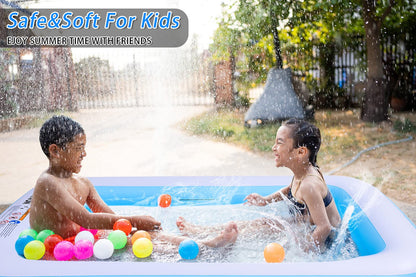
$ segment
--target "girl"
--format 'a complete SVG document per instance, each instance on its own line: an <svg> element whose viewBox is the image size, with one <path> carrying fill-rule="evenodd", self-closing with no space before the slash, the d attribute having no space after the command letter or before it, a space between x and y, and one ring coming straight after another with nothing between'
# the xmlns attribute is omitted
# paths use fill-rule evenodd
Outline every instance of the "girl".
<svg viewBox="0 0 416 277"><path fill-rule="evenodd" d="M248 205L264 206L270 203L283 200L284 197L288 198L300 212L302 216L301 219L314 225L314 229L308 239L309 243L303 247L306 251L317 247L323 250L332 229L338 227L341 221L340 216L337 210L334 200L316 163L317 159L317 155L320 148L321 140L320 130L314 125L302 120L296 119L288 119L277 131L275 143L272 148L275 157L276 167L288 167L294 174L292 181L288 186L274 193L267 196L262 196L256 193L248 195L245 199ZM189 232L198 228L198 227L187 222L183 218L179 218L176 225L184 232ZM263 225L271 223L262 219L248 224L245 222L243 226Z"/></svg>

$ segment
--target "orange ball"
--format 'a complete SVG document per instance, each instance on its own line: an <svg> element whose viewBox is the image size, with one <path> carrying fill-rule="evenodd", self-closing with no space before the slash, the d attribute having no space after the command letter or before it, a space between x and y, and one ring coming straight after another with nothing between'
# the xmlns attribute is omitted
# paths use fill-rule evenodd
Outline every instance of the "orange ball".
<svg viewBox="0 0 416 277"><path fill-rule="evenodd" d="M113 230L119 230L123 231L126 235L127 236L129 235L132 229L132 226L130 222L126 219L120 219L116 221L113 226Z"/></svg>
<svg viewBox="0 0 416 277"><path fill-rule="evenodd" d="M159 196L158 201L159 206L163 208L169 207L171 205L171 201L172 199L170 195L168 194L163 194Z"/></svg>
<svg viewBox="0 0 416 277"><path fill-rule="evenodd" d="M145 231L141 230L136 231L132 236L131 238L131 242L133 245L135 241L140 238L146 238L150 240L151 240L151 237L149 233Z"/></svg>
<svg viewBox="0 0 416 277"><path fill-rule="evenodd" d="M285 252L283 247L280 244L276 243L271 243L267 245L264 250L264 255L266 262L271 263L279 263L283 261L285 256Z"/></svg>

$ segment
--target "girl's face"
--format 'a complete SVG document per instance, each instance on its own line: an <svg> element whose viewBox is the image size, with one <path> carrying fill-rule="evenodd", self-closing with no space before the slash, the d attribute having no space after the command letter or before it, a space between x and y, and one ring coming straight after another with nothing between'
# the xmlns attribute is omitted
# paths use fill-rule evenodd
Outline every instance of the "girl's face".
<svg viewBox="0 0 416 277"><path fill-rule="evenodd" d="M73 141L67 144L62 148L60 152L61 162L60 164L62 168L70 172L75 173L79 173L81 169L82 165L81 164L83 159L86 155L85 149L86 141L86 134L80 134L75 136Z"/></svg>
<svg viewBox="0 0 416 277"><path fill-rule="evenodd" d="M290 127L285 126L281 126L277 131L275 143L272 148L273 152L274 152L275 158L276 167L280 167L284 166L287 167L291 164L295 157L295 153L293 145L293 140L291 136L292 131Z"/></svg>

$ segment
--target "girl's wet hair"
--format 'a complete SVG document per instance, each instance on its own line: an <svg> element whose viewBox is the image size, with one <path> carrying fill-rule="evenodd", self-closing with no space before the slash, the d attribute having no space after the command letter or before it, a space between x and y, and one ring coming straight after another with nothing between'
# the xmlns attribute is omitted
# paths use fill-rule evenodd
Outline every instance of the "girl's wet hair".
<svg viewBox="0 0 416 277"><path fill-rule="evenodd" d="M43 151L48 158L50 157L49 148L50 144L55 144L62 148L68 143L73 141L74 137L80 134L84 134L84 130L79 123L66 116L54 116L46 121L41 128L39 138L40 144Z"/></svg>
<svg viewBox="0 0 416 277"><path fill-rule="evenodd" d="M309 157L309 161L312 165L317 167L317 155L320 148L321 142L321 136L319 128L312 124L306 121L299 119L290 119L284 122L283 121L283 126L286 126L292 129L292 138L294 142L294 148L302 147L306 147L310 153Z"/></svg>

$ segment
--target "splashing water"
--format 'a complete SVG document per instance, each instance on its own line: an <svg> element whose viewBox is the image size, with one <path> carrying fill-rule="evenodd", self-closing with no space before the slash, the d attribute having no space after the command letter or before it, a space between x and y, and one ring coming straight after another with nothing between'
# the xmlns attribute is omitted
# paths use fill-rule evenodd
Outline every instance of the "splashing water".
<svg viewBox="0 0 416 277"><path fill-rule="evenodd" d="M229 263L264 263L263 251L266 245L273 242L281 244L285 250L285 262L303 262L340 260L349 259L359 255L353 240L346 240L348 223L354 210L353 206L346 211L342 224L334 243L331 248L322 254L317 251L306 253L302 250L302 246L305 242L313 227L302 222L293 222L293 215L290 211L291 207L282 202L277 202L264 207L247 206L243 205L183 206L176 206L167 208L153 207L123 206L112 206L117 213L126 215L139 214L151 215L161 222L164 232L176 235L182 235L176 225L176 219L180 216L184 217L188 222L205 228L196 227L187 230L190 238L198 241L211 239L219 235L227 222L233 221L237 223L239 230L238 240L231 246L220 248L212 248L202 247L198 258L190 262ZM180 257L176 246L165 243L154 241L154 252L150 257L139 261L164 262L183 262ZM129 248L115 253L111 260L138 261ZM253 220L261 224L253 225Z"/></svg>
<svg viewBox="0 0 416 277"><path fill-rule="evenodd" d="M351 218L352 220L352 215L355 209L353 205L349 205L346 209L342 220L341 225L337 232L335 239L331 247L328 251L330 256L335 257L347 255L347 253L343 255L343 251L352 251L345 245L347 244L349 239L350 239L348 229Z"/></svg>

